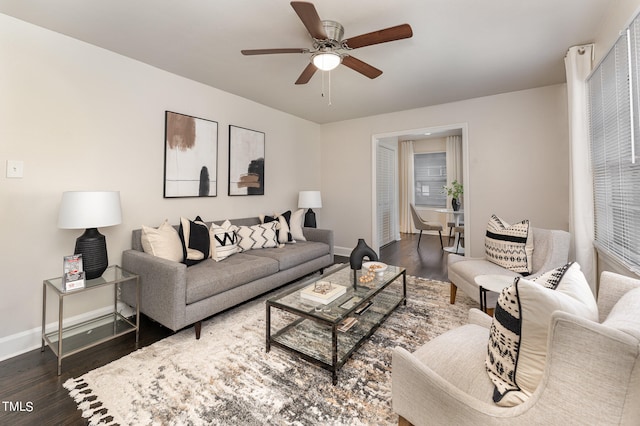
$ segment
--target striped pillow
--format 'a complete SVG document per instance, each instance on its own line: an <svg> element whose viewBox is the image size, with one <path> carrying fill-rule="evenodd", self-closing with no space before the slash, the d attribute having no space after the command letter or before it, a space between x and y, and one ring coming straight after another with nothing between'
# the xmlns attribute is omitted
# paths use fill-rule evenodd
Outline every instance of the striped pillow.
<svg viewBox="0 0 640 426"><path fill-rule="evenodd" d="M504 268L524 275L528 275L532 272L533 242L533 238L528 219L520 222L510 225L494 214L493 214L487 226L485 241L485 253L488 260Z"/></svg>

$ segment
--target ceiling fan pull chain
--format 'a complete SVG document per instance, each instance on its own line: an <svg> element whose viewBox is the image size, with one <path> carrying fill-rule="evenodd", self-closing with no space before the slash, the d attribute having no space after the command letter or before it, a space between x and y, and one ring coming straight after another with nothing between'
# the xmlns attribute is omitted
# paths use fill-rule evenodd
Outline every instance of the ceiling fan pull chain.
<svg viewBox="0 0 640 426"><path fill-rule="evenodd" d="M331 71L328 71L328 106L330 106L332 105L331 98Z"/></svg>

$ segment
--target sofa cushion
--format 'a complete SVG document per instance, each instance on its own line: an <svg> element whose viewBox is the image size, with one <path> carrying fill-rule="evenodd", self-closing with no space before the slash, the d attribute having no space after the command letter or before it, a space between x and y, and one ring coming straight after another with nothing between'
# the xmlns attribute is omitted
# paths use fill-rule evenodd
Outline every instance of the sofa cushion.
<svg viewBox="0 0 640 426"><path fill-rule="evenodd" d="M533 242L533 238L528 219L511 225L506 222L494 214L488 222L485 239L485 247L486 259L512 271L525 275L532 273Z"/></svg>
<svg viewBox="0 0 640 426"><path fill-rule="evenodd" d="M493 401L502 406L515 406L525 401L535 390L543 374L546 359L548 331L552 313L558 310L570 313L592 321L597 321L598 313L595 299L588 284L577 263L570 263L542 275L535 281L518 278L513 285L504 289L499 297L490 331L489 343L486 358L486 367L489 377L495 386Z"/></svg>
<svg viewBox="0 0 640 426"><path fill-rule="evenodd" d="M270 258L253 256L245 253L239 253L220 262L209 259L203 261L187 269L186 298L186 303L190 304L247 283L273 274L278 272L278 262Z"/></svg>
<svg viewBox="0 0 640 426"><path fill-rule="evenodd" d="M141 234L141 242L144 252L162 258L178 262L183 262L183 247L178 233L174 227L165 220L158 228L154 228L142 225Z"/></svg>
<svg viewBox="0 0 640 426"><path fill-rule="evenodd" d="M182 241L183 249L184 263L190 266L210 257L210 242L209 229L199 216L194 221L181 217L179 230L178 232Z"/></svg>
<svg viewBox="0 0 640 426"><path fill-rule="evenodd" d="M240 226L237 232L239 239L238 245L241 251L245 251L257 249L277 247L278 245L276 231L277 223L274 222L250 226Z"/></svg>
<svg viewBox="0 0 640 426"><path fill-rule="evenodd" d="M211 258L216 261L221 261L238 252L238 238L237 233L238 227L232 224L227 220L219 226L214 223L211 223L210 228Z"/></svg>
<svg viewBox="0 0 640 426"><path fill-rule="evenodd" d="M605 325L617 329L630 335L640 340L640 287L625 293L614 306L603 323Z"/></svg>
<svg viewBox="0 0 640 426"><path fill-rule="evenodd" d="M267 257L279 261L279 270L285 270L297 266L306 262L328 254L330 249L328 245L320 242L302 241L292 245L288 244L281 248L272 248L261 250L255 250L250 253L255 256Z"/></svg>

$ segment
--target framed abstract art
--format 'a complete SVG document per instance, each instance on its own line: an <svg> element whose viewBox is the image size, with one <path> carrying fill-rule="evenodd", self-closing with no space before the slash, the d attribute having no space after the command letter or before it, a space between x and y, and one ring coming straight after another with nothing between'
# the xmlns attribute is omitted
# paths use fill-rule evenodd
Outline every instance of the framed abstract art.
<svg viewBox="0 0 640 426"><path fill-rule="evenodd" d="M264 185L265 169L265 133L230 125L229 128L229 181L228 196L264 195L265 183Z"/></svg>
<svg viewBox="0 0 640 426"><path fill-rule="evenodd" d="M217 122L168 111L165 111L165 154L164 177L164 198L193 197L217 197L217 166L218 126Z"/></svg>

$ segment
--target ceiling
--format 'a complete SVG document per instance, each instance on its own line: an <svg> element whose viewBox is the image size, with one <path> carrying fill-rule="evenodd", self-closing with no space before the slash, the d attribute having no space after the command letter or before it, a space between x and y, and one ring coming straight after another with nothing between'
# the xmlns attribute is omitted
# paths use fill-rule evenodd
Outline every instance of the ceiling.
<svg viewBox="0 0 640 426"><path fill-rule="evenodd" d="M323 73L317 72L307 85L293 85L308 63L309 55L291 54L242 56L240 49L312 47L310 36L287 0L0 0L0 12L101 47L165 70L317 123L325 123L404 110L565 82L563 58L569 46L591 42L614 0L381 0L314 0L320 18L338 21L345 27L344 39L404 23L412 25L413 38L352 50L353 56L383 70L381 77L371 80L342 65L324 79L326 96L322 96Z"/></svg>

